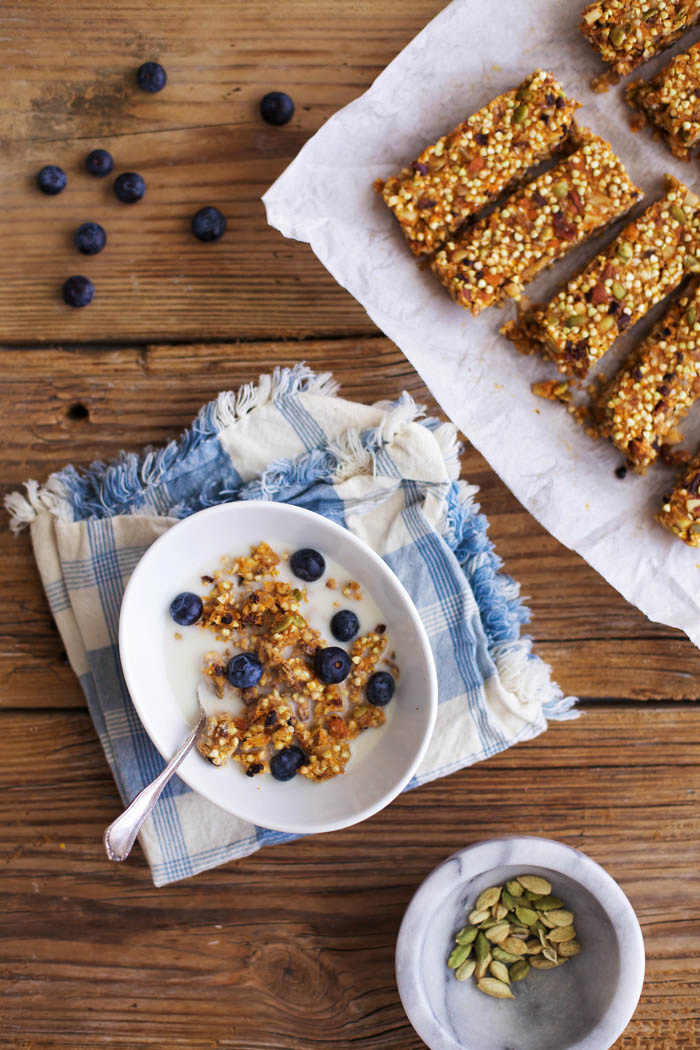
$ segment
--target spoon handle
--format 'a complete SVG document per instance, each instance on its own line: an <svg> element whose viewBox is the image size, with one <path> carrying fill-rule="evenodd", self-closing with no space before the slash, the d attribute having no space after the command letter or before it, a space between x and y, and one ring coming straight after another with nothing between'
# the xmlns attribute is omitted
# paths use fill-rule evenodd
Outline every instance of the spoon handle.
<svg viewBox="0 0 700 1050"><path fill-rule="evenodd" d="M107 855L110 860L118 862L123 861L128 857L137 836L143 824L151 812L166 785L195 743L206 718L206 714L202 714L198 722L176 753L158 776L138 793L126 809L105 831L103 839Z"/></svg>

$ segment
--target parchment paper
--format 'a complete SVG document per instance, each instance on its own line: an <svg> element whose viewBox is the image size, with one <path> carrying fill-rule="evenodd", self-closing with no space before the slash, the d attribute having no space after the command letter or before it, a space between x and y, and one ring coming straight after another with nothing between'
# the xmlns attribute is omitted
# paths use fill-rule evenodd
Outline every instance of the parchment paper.
<svg viewBox="0 0 700 1050"><path fill-rule="evenodd" d="M682 164L646 130L632 134L621 85L600 96L592 92L589 80L604 69L595 52L576 29L583 3L566 0L454 0L399 54L364 95L334 115L304 148L264 197L269 222L286 236L307 242L338 282L357 298L374 322L402 349L444 410L494 468L529 512L562 543L578 552L621 593L651 619L682 629L700 646L700 554L666 532L653 519L663 493L671 489L673 473L667 466L653 466L643 478L630 473L621 481L613 473L623 459L607 442L591 440L560 405L533 397L530 382L557 375L555 368L538 357L522 357L497 331L515 307L485 311L476 319L452 302L430 273L418 268L389 209L372 190L372 180L392 174L473 111L538 67L553 70L569 94L584 104L576 119L610 141L645 194L645 205L662 192L664 172L669 171L698 191L696 163ZM533 299L545 298L611 236L607 234L574 252L527 289ZM661 312L659 307L634 329L600 365L607 375ZM693 30L679 44L632 74L648 77L700 36ZM682 429L693 452L700 440L700 412L693 411Z"/></svg>

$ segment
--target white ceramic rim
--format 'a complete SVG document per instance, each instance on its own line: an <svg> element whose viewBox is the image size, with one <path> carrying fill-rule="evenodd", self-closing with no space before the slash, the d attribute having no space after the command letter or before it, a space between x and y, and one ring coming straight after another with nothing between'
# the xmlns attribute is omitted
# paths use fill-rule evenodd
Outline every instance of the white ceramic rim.
<svg viewBox="0 0 700 1050"><path fill-rule="evenodd" d="M529 862L533 845L537 848L537 867L559 871L581 885L600 903L599 890L602 885L616 903L615 926L621 957L625 957L625 967L621 970L618 988L621 995L629 996L631 1008L623 1021L613 1022L610 1018L617 996L592 1030L583 1038L568 1046L566 1050L608 1050L625 1030L634 1013L642 991L645 969L645 951L642 933L637 917L628 899L616 881L600 865L585 854L561 842L535 836L503 836L496 839L485 840L451 854L427 876L410 901L400 927L396 949L397 984L403 1007L414 1029L431 1050L480 1050L475 1044L457 1043L437 1021L426 1001L420 976L420 954L413 939L409 940L406 932L418 916L434 909L436 900L441 900L454 888L454 876L447 866L457 857L464 859L466 868L475 875L485 873L495 866L490 859L484 864L483 859L494 845L505 842L522 847L523 855L520 860L517 855L507 865ZM570 874L564 865L575 857L576 875Z"/></svg>
<svg viewBox="0 0 700 1050"><path fill-rule="evenodd" d="M140 702L137 683L129 665L126 625L131 614L130 609L143 569L158 548L168 543L174 532L192 528L193 520L231 512L232 507L245 514L247 506L259 513L262 508L272 513L290 514L314 522L320 518L331 532L336 532L357 548L379 579L390 580L404 601L406 611L415 629L428 681L428 694L425 698L427 722L423 737L411 762L390 790L350 818L325 821L313 828L284 819L272 819L263 825L240 808L224 806L220 797L191 782L186 765L180 767L177 775L199 795L235 816L275 831L294 834L317 834L341 829L361 822L383 809L395 799L410 781L424 757L434 731L438 702L437 675L432 651L426 630L410 596L398 577L380 556L349 530L327 518L307 509L273 501L253 500L215 505L197 512L179 521L154 541L140 560L129 579L122 598L119 625L119 655L126 686L137 714L151 741L166 762L171 758L159 743L159 721L149 709L148 705Z"/></svg>

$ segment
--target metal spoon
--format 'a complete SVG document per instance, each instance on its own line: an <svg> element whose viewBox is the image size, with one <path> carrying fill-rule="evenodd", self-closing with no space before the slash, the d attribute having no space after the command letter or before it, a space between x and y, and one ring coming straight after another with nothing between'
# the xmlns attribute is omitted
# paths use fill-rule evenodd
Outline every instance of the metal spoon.
<svg viewBox="0 0 700 1050"><path fill-rule="evenodd" d="M148 785L142 789L123 812L105 831L103 839L108 859L117 862L124 861L128 856L143 824L153 809L164 788L194 745L207 718L207 714L198 694L199 718L197 723L173 757L159 775Z"/></svg>

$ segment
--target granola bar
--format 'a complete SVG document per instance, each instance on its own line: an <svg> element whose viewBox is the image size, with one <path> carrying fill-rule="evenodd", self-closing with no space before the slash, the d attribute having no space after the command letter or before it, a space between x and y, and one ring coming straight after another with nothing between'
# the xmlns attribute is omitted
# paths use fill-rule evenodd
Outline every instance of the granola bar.
<svg viewBox="0 0 700 1050"><path fill-rule="evenodd" d="M625 97L629 105L640 110L648 122L653 125L676 157L687 159L690 151L700 140L700 44L696 44L686 52L681 54L649 81L639 80L630 84L625 91Z"/></svg>
<svg viewBox="0 0 700 1050"><path fill-rule="evenodd" d="M584 378L590 369L610 348L623 330L634 324L678 285L687 271L698 265L694 255L700 248L700 227L697 213L700 199L672 176L666 175L666 194L632 221L612 243L564 286L546 306L532 306L518 321L505 325L502 331L523 353L539 350L551 358L562 373Z"/></svg>
<svg viewBox="0 0 700 1050"><path fill-rule="evenodd" d="M700 18L700 0L600 0L587 6L584 10L579 28L616 75L625 76L638 66L669 46Z"/></svg>
<svg viewBox="0 0 700 1050"><path fill-rule="evenodd" d="M484 308L501 303L506 298L519 298L525 285L552 263L626 212L642 195L630 180L622 164L605 141L582 129L582 147L516 193L506 204L447 243L434 257L430 267L455 301L476 315Z"/></svg>
<svg viewBox="0 0 700 1050"><path fill-rule="evenodd" d="M700 451L684 466L670 495L664 498L662 508L656 516L658 522L687 544L693 547L700 546Z"/></svg>
<svg viewBox="0 0 700 1050"><path fill-rule="evenodd" d="M641 473L655 460L664 441L700 395L700 278L695 277L683 295L676 300L642 343L632 354L619 372L600 392L593 406L599 434L609 439L627 458L633 469Z"/></svg>
<svg viewBox="0 0 700 1050"><path fill-rule="evenodd" d="M470 217L520 179L532 166L554 154L568 136L578 104L568 99L552 73L536 70L516 88L500 95L421 153L417 160L397 175L374 184L397 219L415 256L429 255Z"/></svg>

